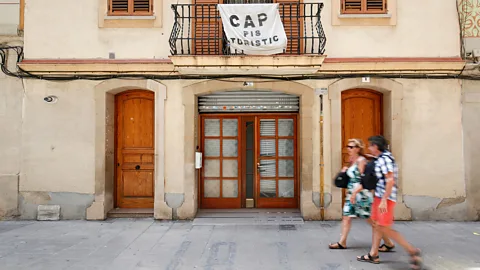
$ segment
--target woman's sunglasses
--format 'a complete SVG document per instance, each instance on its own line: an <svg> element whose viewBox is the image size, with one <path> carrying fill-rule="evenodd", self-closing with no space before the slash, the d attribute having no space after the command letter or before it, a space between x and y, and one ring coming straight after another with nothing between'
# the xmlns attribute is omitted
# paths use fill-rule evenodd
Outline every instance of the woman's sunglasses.
<svg viewBox="0 0 480 270"><path fill-rule="evenodd" d="M358 147L356 146L347 145L346 147L349 149L352 149Z"/></svg>

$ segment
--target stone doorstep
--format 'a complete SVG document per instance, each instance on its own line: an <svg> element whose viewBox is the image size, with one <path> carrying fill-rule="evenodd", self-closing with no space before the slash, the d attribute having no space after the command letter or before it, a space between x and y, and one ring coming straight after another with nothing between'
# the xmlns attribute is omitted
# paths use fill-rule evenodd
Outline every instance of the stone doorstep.
<svg viewBox="0 0 480 270"><path fill-rule="evenodd" d="M140 208L136 209L132 208L115 208L108 212L107 215L108 218L153 218L154 216L154 209L152 208Z"/></svg>

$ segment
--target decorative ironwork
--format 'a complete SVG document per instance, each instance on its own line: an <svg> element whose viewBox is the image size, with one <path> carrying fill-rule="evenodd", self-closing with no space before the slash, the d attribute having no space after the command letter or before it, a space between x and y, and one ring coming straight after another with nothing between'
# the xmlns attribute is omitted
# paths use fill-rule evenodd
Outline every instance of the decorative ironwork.
<svg viewBox="0 0 480 270"><path fill-rule="evenodd" d="M238 51L230 48L221 24L221 18L217 8L217 4L173 4L171 7L174 13L174 23L169 40L172 55L242 55L244 51ZM317 54L321 55L325 53L326 37L321 21L321 12L323 8L323 3L280 3L279 6L280 15L282 19L288 40L286 49L283 53L292 55L311 54Z"/></svg>

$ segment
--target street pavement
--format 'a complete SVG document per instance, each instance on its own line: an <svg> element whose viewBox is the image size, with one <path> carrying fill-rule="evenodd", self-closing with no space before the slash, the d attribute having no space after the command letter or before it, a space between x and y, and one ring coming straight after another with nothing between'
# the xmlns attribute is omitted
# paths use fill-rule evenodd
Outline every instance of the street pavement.
<svg viewBox="0 0 480 270"><path fill-rule="evenodd" d="M249 269L268 270L304 270L383 269L408 269L408 256L400 247L396 247L396 252L381 254L382 263L378 265L356 262L356 256L368 253L371 237L371 231L367 224L359 220L354 221L348 244L348 250L328 250L328 243L338 241L340 232L340 222L306 222L302 225L283 226L275 225L266 225L195 226L189 221L168 222L149 219L113 219L105 221L67 221L45 222L23 221L0 221L0 269L46 269L50 270L65 269L71 270L86 269L156 269L177 270L182 269L231 270ZM397 222L395 228L404 234L407 239L423 250L427 268L436 270L449 269L455 270L480 268L480 223L422 222Z"/></svg>

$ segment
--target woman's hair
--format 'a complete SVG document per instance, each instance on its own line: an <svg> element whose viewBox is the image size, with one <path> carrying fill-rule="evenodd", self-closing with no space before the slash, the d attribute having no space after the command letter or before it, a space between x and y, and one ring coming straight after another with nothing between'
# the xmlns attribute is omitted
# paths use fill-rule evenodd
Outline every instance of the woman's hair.
<svg viewBox="0 0 480 270"><path fill-rule="evenodd" d="M388 149L388 143L386 139L382 136L379 135L370 137L369 138L368 140L371 145L375 145L377 146L379 151L382 152L383 152Z"/></svg>
<svg viewBox="0 0 480 270"><path fill-rule="evenodd" d="M364 151L365 146L362 140L360 139L353 138L355 139L350 139L349 138L348 143L352 143L357 147L359 148L359 155L361 156L365 156Z"/></svg>

